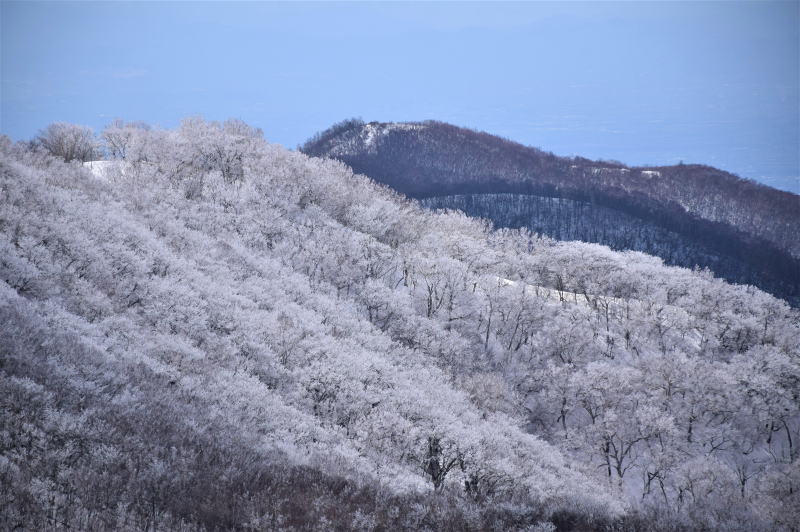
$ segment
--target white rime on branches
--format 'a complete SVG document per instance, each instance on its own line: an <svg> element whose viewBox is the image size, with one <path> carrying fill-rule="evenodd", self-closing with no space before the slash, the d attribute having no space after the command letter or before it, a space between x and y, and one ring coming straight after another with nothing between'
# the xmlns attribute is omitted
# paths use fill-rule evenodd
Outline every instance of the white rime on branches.
<svg viewBox="0 0 800 532"><path fill-rule="evenodd" d="M34 144L40 146L53 155L61 158L68 162L75 160L83 162L92 160L99 157L99 145L91 128L62 122L51 124L41 131L34 140Z"/></svg>
<svg viewBox="0 0 800 532"><path fill-rule="evenodd" d="M116 122L102 133L110 160L99 175L22 144L0 143L0 525L10 529L325 529L547 530L575 528L606 530L792 530L799 520L800 318L786 303L751 287L726 284L708 272L666 267L655 257L576 242L558 243L523 230L490 231L488 224L456 212L431 213L333 160L312 158L265 142L260 131L238 121L215 123L192 117L174 131Z"/></svg>

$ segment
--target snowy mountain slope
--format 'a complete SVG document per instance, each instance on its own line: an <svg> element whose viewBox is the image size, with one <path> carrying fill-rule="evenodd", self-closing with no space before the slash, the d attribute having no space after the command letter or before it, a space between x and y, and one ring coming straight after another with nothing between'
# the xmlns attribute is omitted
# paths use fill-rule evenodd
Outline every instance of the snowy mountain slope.
<svg viewBox="0 0 800 532"><path fill-rule="evenodd" d="M165 189L151 181L149 190L137 190L132 183L117 190L74 167L57 164L44 170L6 160L3 173L3 238L4 375L12 388L22 387L35 394L62 394L60 379L68 380L64 387L85 389L77 404L48 411L43 438L58 438L60 425L72 417L91 418L79 402L99 403L109 395L115 404L120 393L119 417L104 421L123 431L140 401L152 404L139 389L161 384L156 401L164 423L190 409L191 417L180 422L189 437L201 436L211 427L261 459L313 466L348 477L372 479L393 494L429 490L424 454L431 438L438 440L443 460L458 456L458 468L450 473L448 486L469 475L492 475L541 508L582 507L601 513L621 511L622 506L579 473L567 468L558 451L519 430L503 414L481 415L428 359L391 342L350 306L340 304L328 288L315 289L307 274L281 263L280 258L299 249L287 240L274 253L260 217L291 209L282 231L305 233L304 223L325 225L340 232L346 231L321 213L314 216L273 196L275 174L263 174L243 187L207 183L220 202L202 201L189 205L182 191ZM100 468L106 459L123 469L129 460L149 459L137 452L131 457L109 442L88 442L89 448L53 450ZM280 171L345 173L338 166L317 168L305 159L265 145L263 155L280 162ZM6 456L21 494L48 477L23 480L39 464L22 461L21 449L13 445ZM57 496L82 490L73 484L86 471L61 464L63 480L45 490ZM34 350L36 365L50 366L55 375L26 367ZM73 509L46 506L67 522ZM109 456L94 462L95 443ZM29 437L26 426L13 439ZM167 457L166 466L177 466Z"/></svg>
<svg viewBox="0 0 800 532"><path fill-rule="evenodd" d="M268 144L241 124L187 120L178 131L135 131L124 162L106 165L102 179L83 167L1 142L0 227L1 333L0 502L5 527L133 529L151 527L351 529L522 529L551 521L563 529L582 527L625 529L694 528L766 530L789 526L797 494L799 315L784 303L755 289L729 285L700 272L664 267L658 259L587 244L559 243L520 231L495 231L458 213L431 214L334 161L309 158ZM589 304L568 304L525 285L584 295Z"/></svg>

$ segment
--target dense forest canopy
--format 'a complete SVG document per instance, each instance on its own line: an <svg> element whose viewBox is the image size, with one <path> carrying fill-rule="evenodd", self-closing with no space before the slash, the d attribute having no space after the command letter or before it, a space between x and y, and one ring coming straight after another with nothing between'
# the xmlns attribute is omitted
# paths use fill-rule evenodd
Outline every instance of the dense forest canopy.
<svg viewBox="0 0 800 532"><path fill-rule="evenodd" d="M579 157L562 157L495 136L434 121L415 123L383 123L346 120L311 138L300 150L310 155L337 158L355 170L414 198L428 198L428 207L455 208L460 200L445 199L455 195L515 194L532 197L522 209L527 212L527 219L519 219L520 209L513 213L506 212L507 202L496 203L482 197L480 206L471 205L470 214L485 217L501 227L527 227L552 237L564 237L610 245L613 249L642 251L662 257L671 265L708 267L717 275L737 284L753 284L796 305L800 305L800 196L753 182L705 165L686 164L664 167L628 167L616 161L594 161ZM570 200L555 213L541 198ZM641 238L630 239L643 226L650 228ZM547 215L548 223L540 222Z"/></svg>
<svg viewBox="0 0 800 532"><path fill-rule="evenodd" d="M84 163L42 146L0 140L0 518L3 529L144 529L573 530L796 530L800 515L800 314L781 300L750 286L731 285L703 270L665 266L658 257L587 243L554 241L523 228L497 230L458 211L431 212L332 159L315 158L268 143L259 131L235 120L219 123L190 118L174 131L116 122L104 131L99 146L108 160Z"/></svg>

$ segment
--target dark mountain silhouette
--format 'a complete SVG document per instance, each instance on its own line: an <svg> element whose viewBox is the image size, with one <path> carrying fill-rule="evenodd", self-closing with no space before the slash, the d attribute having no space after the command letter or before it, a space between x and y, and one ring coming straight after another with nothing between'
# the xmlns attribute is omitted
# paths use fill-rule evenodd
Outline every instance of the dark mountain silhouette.
<svg viewBox="0 0 800 532"><path fill-rule="evenodd" d="M693 164L653 167L630 167L615 161L594 161L580 157L562 157L489 134L434 121L415 123L365 123L360 120L346 120L317 135L300 148L305 154L337 158L359 172L419 200L431 208L458 208L471 215L488 218L497 226L526 227L555 238L602 243L618 250L629 249L650 253L673 265L708 268L729 281L754 285L796 304L800 303L800 196L772 188L706 165Z"/></svg>

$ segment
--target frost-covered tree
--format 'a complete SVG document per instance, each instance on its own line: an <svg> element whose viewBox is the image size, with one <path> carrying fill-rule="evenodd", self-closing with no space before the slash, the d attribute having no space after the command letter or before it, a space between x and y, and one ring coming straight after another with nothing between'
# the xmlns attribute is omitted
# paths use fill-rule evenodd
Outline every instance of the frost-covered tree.
<svg viewBox="0 0 800 532"><path fill-rule="evenodd" d="M149 125L143 122L134 122L126 123L120 119L116 119L104 128L101 135L107 155L112 159L132 160L135 161L142 160L146 155L147 148L141 145L142 141L146 140L148 136L146 133L151 129Z"/></svg>
<svg viewBox="0 0 800 532"><path fill-rule="evenodd" d="M33 142L35 146L40 146L51 154L61 158L68 162L75 160L82 161L89 161L99 157L99 145L91 128L62 122L58 122L49 125L38 133Z"/></svg>

